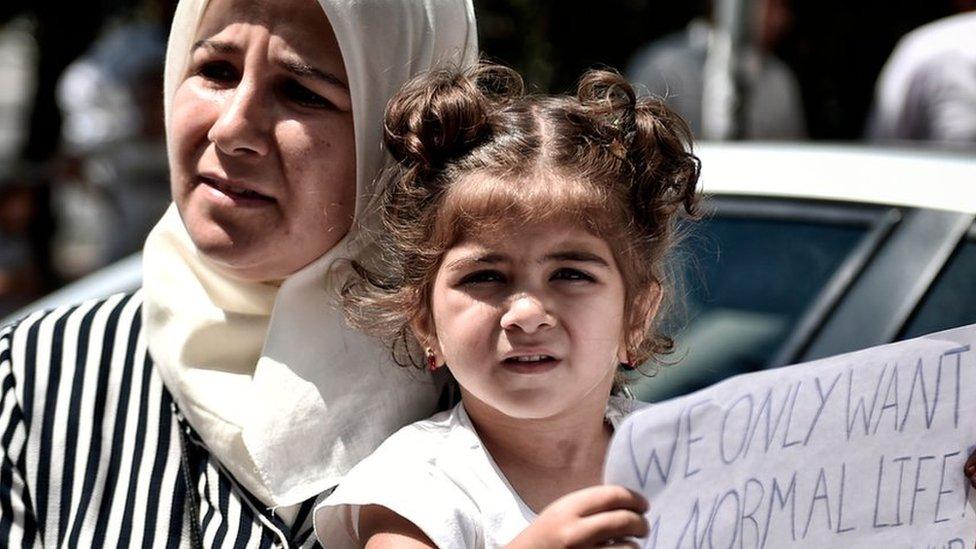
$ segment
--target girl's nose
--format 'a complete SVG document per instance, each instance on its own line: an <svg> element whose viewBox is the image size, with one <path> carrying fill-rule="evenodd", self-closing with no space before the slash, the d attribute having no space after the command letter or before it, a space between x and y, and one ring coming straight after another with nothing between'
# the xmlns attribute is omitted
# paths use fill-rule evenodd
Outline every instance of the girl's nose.
<svg viewBox="0 0 976 549"><path fill-rule="evenodd" d="M221 107L220 115L209 131L208 138L222 153L233 156L264 156L270 151L270 115L268 101L253 84L241 81L237 87L229 93Z"/></svg>
<svg viewBox="0 0 976 549"><path fill-rule="evenodd" d="M522 295L513 298L501 319L501 327L506 330L519 329L529 334L555 326L556 322L555 317L547 310L545 306L537 297L530 295Z"/></svg>

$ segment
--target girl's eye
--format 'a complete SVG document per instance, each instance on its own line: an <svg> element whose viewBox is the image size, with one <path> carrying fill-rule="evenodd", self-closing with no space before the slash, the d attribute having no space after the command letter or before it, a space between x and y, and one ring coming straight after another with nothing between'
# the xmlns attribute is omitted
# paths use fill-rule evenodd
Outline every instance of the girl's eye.
<svg viewBox="0 0 976 549"><path fill-rule="evenodd" d="M284 84L283 91L286 98L302 106L317 108L329 108L333 106L331 102L298 83L290 80Z"/></svg>
<svg viewBox="0 0 976 549"><path fill-rule="evenodd" d="M470 285L503 282L505 281L504 276L501 272L493 270L483 270L470 273L466 275L459 281L459 285Z"/></svg>
<svg viewBox="0 0 976 549"><path fill-rule="evenodd" d="M559 268L551 276L551 280L583 281L591 282L595 281L595 278L588 274L580 270L572 268Z"/></svg>
<svg viewBox="0 0 976 549"><path fill-rule="evenodd" d="M238 77L236 68L231 63L224 61L207 62L200 66L197 73L204 78L213 82L224 83L235 81Z"/></svg>

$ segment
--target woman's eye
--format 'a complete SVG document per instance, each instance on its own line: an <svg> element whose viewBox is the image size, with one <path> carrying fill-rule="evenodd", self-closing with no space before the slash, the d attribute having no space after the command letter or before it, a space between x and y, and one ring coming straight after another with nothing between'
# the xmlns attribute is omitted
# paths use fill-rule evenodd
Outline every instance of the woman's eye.
<svg viewBox="0 0 976 549"><path fill-rule="evenodd" d="M551 276L551 280L585 281L591 282L596 280L595 278L588 274L577 269L569 268L559 268Z"/></svg>
<svg viewBox="0 0 976 549"><path fill-rule="evenodd" d="M504 282L504 277L501 272L492 270L483 270L470 273L466 275L459 281L459 285L470 285L491 283L500 282Z"/></svg>
<svg viewBox="0 0 976 549"><path fill-rule="evenodd" d="M202 64L197 71L199 75L208 80L222 83L235 81L238 77L236 68L231 63L224 61L215 61Z"/></svg>
<svg viewBox="0 0 976 549"><path fill-rule="evenodd" d="M289 81L284 84L284 94L290 100L300 105L309 107L320 108L328 108L334 106L331 102L300 84L294 81Z"/></svg>

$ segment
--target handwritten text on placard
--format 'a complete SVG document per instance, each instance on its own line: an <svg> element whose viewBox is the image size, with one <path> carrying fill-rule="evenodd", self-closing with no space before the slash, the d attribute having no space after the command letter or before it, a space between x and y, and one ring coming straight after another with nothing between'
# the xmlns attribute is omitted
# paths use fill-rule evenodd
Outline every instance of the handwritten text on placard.
<svg viewBox="0 0 976 549"><path fill-rule="evenodd" d="M656 405L631 416L618 428L607 459L606 482L625 485L648 496L651 533L643 542L651 548L877 547L880 542L893 547L969 549L976 538L976 513L961 469L976 440L976 326L796 366L736 377L697 393Z"/></svg>

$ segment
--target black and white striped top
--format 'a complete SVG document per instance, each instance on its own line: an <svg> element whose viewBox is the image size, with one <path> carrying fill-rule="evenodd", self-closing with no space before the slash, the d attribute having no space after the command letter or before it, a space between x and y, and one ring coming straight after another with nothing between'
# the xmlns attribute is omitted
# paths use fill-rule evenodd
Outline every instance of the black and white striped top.
<svg viewBox="0 0 976 549"><path fill-rule="evenodd" d="M35 314L0 331L0 547L319 547L312 532L311 510L316 501L308 500L301 507L292 529L238 485L211 455L179 413L153 365L141 325L141 298L139 292Z"/></svg>

